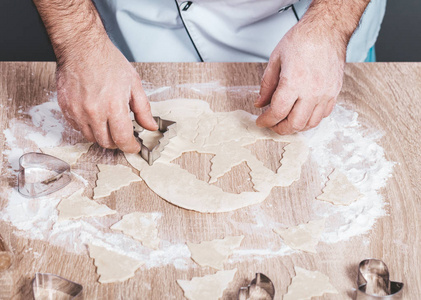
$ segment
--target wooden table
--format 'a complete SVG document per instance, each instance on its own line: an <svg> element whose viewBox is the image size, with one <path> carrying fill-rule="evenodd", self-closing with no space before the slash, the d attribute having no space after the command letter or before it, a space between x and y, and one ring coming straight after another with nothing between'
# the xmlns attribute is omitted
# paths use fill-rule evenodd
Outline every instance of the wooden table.
<svg viewBox="0 0 421 300"><path fill-rule="evenodd" d="M325 295L322 299L350 299L356 284L357 263L368 257L382 258L389 266L393 280L403 281L406 285L406 299L418 299L421 294L421 168L421 63L378 63L373 64L348 64L343 88L339 102L346 104L359 113L361 122L386 132L380 142L386 153L387 159L398 163L383 192L388 205L389 215L380 219L369 234L334 244L320 244L316 255L301 253L261 260L249 260L226 267L238 267L238 274L225 292L224 299L234 299L238 289L252 279L255 271L261 271L274 280L278 296L284 294L294 274L294 265L322 272L329 275L332 284L340 291L341 295ZM30 281L36 271L54 273L83 284L85 289L85 299L182 299L182 292L174 280L214 273L208 268L196 268L178 271L173 265L147 270L139 269L134 277L122 283L99 285L93 262L87 255L75 255L60 247L52 246L43 241L29 240L14 234L15 229L7 222L0 220L0 232L14 256L13 266L7 271L0 274L0 299L31 299ZM217 99L212 98L212 93L202 94L181 88L179 84L216 82L228 86L258 86L266 64L216 64L207 63L143 64L134 64L143 79L157 86L171 86L166 92L149 96L152 101L167 98L199 98L210 102L212 108L217 111L241 109L257 114L258 110L253 107L255 94L251 93L234 99L227 93L219 93ZM234 213L202 214L178 208L159 198L144 183L125 188L103 201L111 208L118 210L121 215L134 211L161 211L163 215L158 232L163 239L180 241L187 239L194 242L222 237L226 234L235 234L236 230L226 221L227 217L243 220L250 218L248 207ZM23 110L48 100L47 91L55 90L54 63L0 63L0 102L3 106L0 112L0 130L7 128L9 120L16 117L20 105ZM276 188L265 202L256 209L272 210L284 224L299 224L307 221L312 209L298 199L313 198L320 193L320 183L314 180L315 171L310 163L305 163L300 180L287 189ZM190 154L179 159L181 165L203 178L209 170L209 156ZM91 150L93 159L84 159L93 165L100 162L125 163L122 155L110 150L101 158L95 157L101 150L96 146ZM236 192L231 180L244 173L244 166L240 165L222 178L219 183L224 189ZM5 187L14 182L5 176L7 164L4 160L0 185ZM202 168L192 168L188 162L193 159L199 159ZM141 193L146 202L133 201L132 193ZM7 197L0 195L0 210L7 205ZM80 135L73 133L71 138L74 143L83 140ZM5 136L0 134L0 150L5 149ZM258 155L265 155L264 145L259 145L260 149L255 149ZM93 187L96 178L94 174L87 177ZM256 241L263 245L269 241L253 236ZM171 224L183 224L173 230ZM31 251L41 253L35 257ZM149 290L143 282L151 284Z"/></svg>

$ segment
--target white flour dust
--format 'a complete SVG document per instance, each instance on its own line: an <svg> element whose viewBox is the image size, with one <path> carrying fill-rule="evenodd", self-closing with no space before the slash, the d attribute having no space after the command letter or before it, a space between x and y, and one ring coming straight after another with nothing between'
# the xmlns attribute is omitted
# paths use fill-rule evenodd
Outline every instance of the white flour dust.
<svg viewBox="0 0 421 300"><path fill-rule="evenodd" d="M311 199L314 206L314 218L327 217L327 226L321 241L328 243L335 243L369 232L378 218L385 215L385 202L380 191L392 173L394 163L386 160L383 148L377 143L382 135L377 131L364 129L359 123L357 113L338 105L330 117L326 118L318 127L305 133L313 162L317 162L322 184L326 183L328 175L335 169L342 171L356 186L364 196L349 206L336 206L329 203ZM68 251L79 253L87 253L86 243L91 243L146 262L145 267L149 268L170 264L179 269L195 267L190 258L190 253L183 241L177 242L161 241L160 249L152 251L133 239L119 232L108 229L121 218L120 214L99 218L82 219L57 222L57 206L61 197L56 195L33 199L23 198L14 188L8 187L0 193L8 200L6 206L0 213L0 219L8 222L16 228L15 234L29 238L46 241L51 244L63 247ZM24 152L39 151L39 147L50 147L69 144L65 134L72 129L63 121L55 95L50 101L34 107L27 112L28 119L17 118L10 121L9 126L3 133L5 137L7 149L2 150L9 166L8 170L3 169L3 173L8 172L12 178L18 169L18 159ZM263 211L255 207L248 207L249 213L255 217L254 224L229 221L246 236L251 227L254 231L265 236L276 237L271 228L283 225L281 221L274 219ZM280 248L273 242L259 248L250 248L242 247L234 252L229 262L237 262L248 258L263 259L267 257L289 255L295 251L284 245ZM254 95L258 93L259 86L225 87L218 82L174 86L179 89L188 88L200 94L227 93L231 95L249 94ZM61 196L68 196L74 191L90 184L73 169L75 179L71 186L65 188ZM155 88L151 83L143 83L148 95L166 95L174 87L165 87ZM16 139L25 132L25 139Z"/></svg>
<svg viewBox="0 0 421 300"><path fill-rule="evenodd" d="M385 187L388 178L392 176L394 163L386 160L384 150L376 141L380 140L382 134L378 131L364 129L357 120L358 114L341 106L337 106L331 116L327 118L316 128L305 133L311 150L312 157L318 164L323 186L326 184L328 175L336 168L347 176L350 181L355 185L364 196L355 202L348 206L333 205L322 201L315 201L315 207L319 216L324 217L329 217L327 227L322 237L322 241L333 243L366 233L372 228L378 218L385 215L385 203L379 189ZM334 144L340 146L339 150L334 148L332 141L341 141Z"/></svg>

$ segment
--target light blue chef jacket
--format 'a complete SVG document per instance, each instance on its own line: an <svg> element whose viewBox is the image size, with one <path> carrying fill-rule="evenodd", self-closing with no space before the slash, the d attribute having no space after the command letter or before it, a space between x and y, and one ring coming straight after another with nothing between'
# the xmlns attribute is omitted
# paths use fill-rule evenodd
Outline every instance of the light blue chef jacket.
<svg viewBox="0 0 421 300"><path fill-rule="evenodd" d="M312 0L202 0L188 1L166 0L94 0L110 38L129 60L140 62L194 62L198 61L217 62L261 62L268 61L270 54L287 31L298 22L310 4ZM347 62L363 62L375 44L385 12L386 0L372 0L366 9L358 27L350 40L347 51Z"/></svg>

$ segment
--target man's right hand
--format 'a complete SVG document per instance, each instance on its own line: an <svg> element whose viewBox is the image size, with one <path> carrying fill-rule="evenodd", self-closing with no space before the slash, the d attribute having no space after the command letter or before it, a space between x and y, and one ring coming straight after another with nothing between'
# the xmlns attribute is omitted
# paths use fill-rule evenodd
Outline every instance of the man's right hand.
<svg viewBox="0 0 421 300"><path fill-rule="evenodd" d="M140 125L149 130L157 130L158 126L151 115L150 105L142 87L141 80L137 72L118 49L114 45L108 37L96 8L92 0L33 0L39 12L51 40L57 60L57 87L58 101L65 117L75 129L80 130L89 141L96 142L104 148L119 148L125 152L138 152L140 147L133 134L133 128L130 116L130 110L134 111L135 119Z"/></svg>
<svg viewBox="0 0 421 300"><path fill-rule="evenodd" d="M136 71L119 50L113 44L107 37L103 45L98 45L97 51L85 54L72 52L71 57L61 57L64 62L58 64L57 73L57 89L58 101L65 117L75 129L80 130L88 141L95 142L105 148L118 148L125 152L135 153L140 151L140 146L133 134L133 127L130 115L130 109L134 113L136 121L147 130L157 130L158 127L151 114L150 104L142 87L141 79Z"/></svg>

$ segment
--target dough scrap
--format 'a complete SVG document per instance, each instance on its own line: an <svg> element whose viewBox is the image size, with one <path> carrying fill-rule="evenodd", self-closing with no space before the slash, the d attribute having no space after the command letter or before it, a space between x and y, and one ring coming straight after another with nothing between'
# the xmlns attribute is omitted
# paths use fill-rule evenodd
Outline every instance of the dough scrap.
<svg viewBox="0 0 421 300"><path fill-rule="evenodd" d="M329 180L326 184L321 195L316 198L318 200L326 201L336 205L349 205L353 202L359 199L362 195L359 191L348 179L343 173L336 169L329 175Z"/></svg>
<svg viewBox="0 0 421 300"><path fill-rule="evenodd" d="M125 153L126 159L132 166L140 171L140 175L149 187L162 198L173 204L186 209L207 213L226 212L231 211L262 202L268 197L273 187L278 186L287 187L300 178L302 165L307 159L309 151L304 135L298 134L287 136L281 136L266 128L258 128L255 123L257 116L241 110L229 112L213 112L206 101L186 99L175 99L151 103L153 115L177 122L177 135L171 139L162 152L160 156L151 167L138 155ZM239 194L224 192L221 188L210 184L222 176L233 167L245 161L251 170L250 174L255 192L243 192ZM267 139L287 143L280 168L275 172L269 169L260 161L245 147L262 139ZM176 164L171 162L186 152L191 151L201 153L214 154L210 175L210 183L199 180L193 175Z"/></svg>
<svg viewBox="0 0 421 300"><path fill-rule="evenodd" d="M92 145L92 143L78 143L78 144L67 146L60 147L56 147L50 148L52 147L40 148L40 150L45 154L47 154L58 158L66 162L70 165L71 165L75 164L80 157L84 154L88 152L88 151Z"/></svg>
<svg viewBox="0 0 421 300"><path fill-rule="evenodd" d="M283 296L283 300L309 300L313 297L321 296L326 293L339 294L333 285L329 281L329 277L317 271L311 271L298 267L294 267L296 276L292 278L292 282L288 287L288 292Z"/></svg>
<svg viewBox="0 0 421 300"><path fill-rule="evenodd" d="M277 228L272 230L279 234L286 244L290 247L294 249L312 253L317 253L316 247L325 228L326 219L322 219L320 220L310 221L307 223L296 226L285 228Z"/></svg>
<svg viewBox="0 0 421 300"><path fill-rule="evenodd" d="M235 248L239 247L244 237L245 236L228 236L223 239L217 239L210 241L204 241L198 244L187 242L187 245L191 253L191 258L197 263L201 266L208 266L218 270L223 270L223 264L226 260L232 253Z"/></svg>
<svg viewBox="0 0 421 300"><path fill-rule="evenodd" d="M133 173L131 168L123 165L114 165L98 164L97 166L100 171L97 176L98 176L94 193L93 199L96 199L108 196L114 191L118 190L123 187L130 185L130 183L142 181L142 179L134 173ZM139 157L141 156L137 154Z"/></svg>
<svg viewBox="0 0 421 300"><path fill-rule="evenodd" d="M94 263L97 268L96 271L100 276L98 281L101 283L122 282L134 276L136 271L144 262L109 250L103 247L97 246L92 244L88 244L89 248L89 253L90 257L94 259Z"/></svg>
<svg viewBox="0 0 421 300"><path fill-rule="evenodd" d="M136 212L123 216L122 220L114 224L111 228L113 230L120 230L125 234L130 236L137 240L141 241L143 245L149 248L154 249L158 249L159 244L160 240L158 237L158 231L156 225L156 220L158 215L154 213L147 213Z"/></svg>
<svg viewBox="0 0 421 300"><path fill-rule="evenodd" d="M224 291L233 279L238 269L232 269L234 270L219 271L212 275L208 275L201 277L193 277L192 280L177 280L178 285L183 289L185 297L190 300L216 300L222 297Z"/></svg>
<svg viewBox="0 0 421 300"><path fill-rule="evenodd" d="M82 196L84 190L80 189L67 198L62 199L57 208L59 211L58 221L73 219L78 219L84 217L100 217L113 214L117 212L111 209L107 206L103 204L99 204L85 196Z"/></svg>

